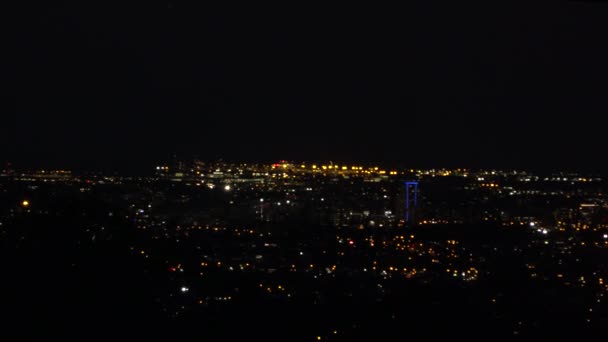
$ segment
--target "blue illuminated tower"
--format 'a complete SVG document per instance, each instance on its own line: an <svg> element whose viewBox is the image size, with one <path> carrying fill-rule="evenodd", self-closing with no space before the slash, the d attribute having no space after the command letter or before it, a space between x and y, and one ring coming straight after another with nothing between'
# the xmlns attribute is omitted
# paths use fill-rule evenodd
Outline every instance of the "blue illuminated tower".
<svg viewBox="0 0 608 342"><path fill-rule="evenodd" d="M416 220L416 210L418 206L418 199L417 201L418 193L418 181L405 181L405 224L414 224Z"/></svg>

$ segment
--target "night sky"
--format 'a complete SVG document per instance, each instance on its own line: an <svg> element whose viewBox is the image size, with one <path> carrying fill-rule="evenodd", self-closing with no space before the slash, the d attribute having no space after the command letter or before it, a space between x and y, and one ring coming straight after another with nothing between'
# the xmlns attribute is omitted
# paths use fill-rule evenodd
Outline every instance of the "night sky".
<svg viewBox="0 0 608 342"><path fill-rule="evenodd" d="M608 5L577 2L538 6L520 4L507 7L465 7L461 5L414 5L396 8L338 7L255 7L225 8L195 7L184 2L160 2L155 4L118 6L67 5L63 7L7 8L1 59L3 89L0 161L10 161L18 167L61 167L135 172L146 170L175 153L186 158L259 161L292 160L375 161L413 167L485 167L608 171L604 118L608 110Z"/></svg>

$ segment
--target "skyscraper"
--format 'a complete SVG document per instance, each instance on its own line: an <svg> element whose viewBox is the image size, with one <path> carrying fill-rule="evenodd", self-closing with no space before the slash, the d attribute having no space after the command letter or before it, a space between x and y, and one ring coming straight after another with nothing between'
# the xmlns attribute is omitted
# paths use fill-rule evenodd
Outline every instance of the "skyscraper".
<svg viewBox="0 0 608 342"><path fill-rule="evenodd" d="M418 181L405 181L405 224L411 225L416 223L416 215L418 204Z"/></svg>

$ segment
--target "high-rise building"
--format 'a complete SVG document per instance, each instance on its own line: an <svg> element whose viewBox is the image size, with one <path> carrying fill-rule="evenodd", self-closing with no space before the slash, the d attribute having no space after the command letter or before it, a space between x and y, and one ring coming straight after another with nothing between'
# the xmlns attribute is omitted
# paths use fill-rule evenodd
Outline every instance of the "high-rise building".
<svg viewBox="0 0 608 342"><path fill-rule="evenodd" d="M416 218L418 203L418 181L405 181L405 224L412 225L416 223Z"/></svg>

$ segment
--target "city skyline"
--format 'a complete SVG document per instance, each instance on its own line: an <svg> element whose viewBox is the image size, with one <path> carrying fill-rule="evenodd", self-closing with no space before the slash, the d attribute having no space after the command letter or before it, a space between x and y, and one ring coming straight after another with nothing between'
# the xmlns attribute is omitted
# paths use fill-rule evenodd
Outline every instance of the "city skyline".
<svg viewBox="0 0 608 342"><path fill-rule="evenodd" d="M8 323L1 333L4 339L43 339L82 340L83 336L107 339L114 335L176 339L263 339L269 341L315 341L394 340L406 337L437 338L470 338L480 336L560 337L567 333L597 338L606 335L608 260L608 179L579 173L538 174L521 170L384 169L378 165L280 162L269 164L187 161L178 160L150 166L155 175L133 177L101 173L78 174L65 170L0 170L0 239L3 276L0 310ZM40 279L52 279L41 286Z"/></svg>
<svg viewBox="0 0 608 342"><path fill-rule="evenodd" d="M608 85L608 3L589 1L492 4L408 2L394 8L354 4L313 6L257 3L223 8L217 3L168 0L164 2L97 4L91 2L32 4L13 2L3 7L6 17L0 57L2 123L0 127L0 340L181 340L330 341L475 340L492 336L544 341L567 336L608 338L608 160L604 158Z"/></svg>
<svg viewBox="0 0 608 342"><path fill-rule="evenodd" d="M182 173L188 174L196 170L196 164L211 167L221 165L225 167L255 167L272 169L287 165L295 171L315 171L327 174L358 172L391 176L416 175L435 173L442 176L497 172L499 174L524 174L548 176L553 175L582 175L597 177L606 177L605 172L595 170L576 168L549 169L545 168L489 167L462 167L432 166L424 167L410 164L373 161L355 161L309 160L274 160L270 161L248 160L230 160L220 159L206 160L197 158L163 159L158 158L156 163L141 165L138 169L120 168L106 166L86 167L79 166L69 167L69 163L56 166L52 164L22 164L7 162L0 166L0 172L7 174L54 174L87 175L146 176L151 176L163 170L171 174Z"/></svg>

